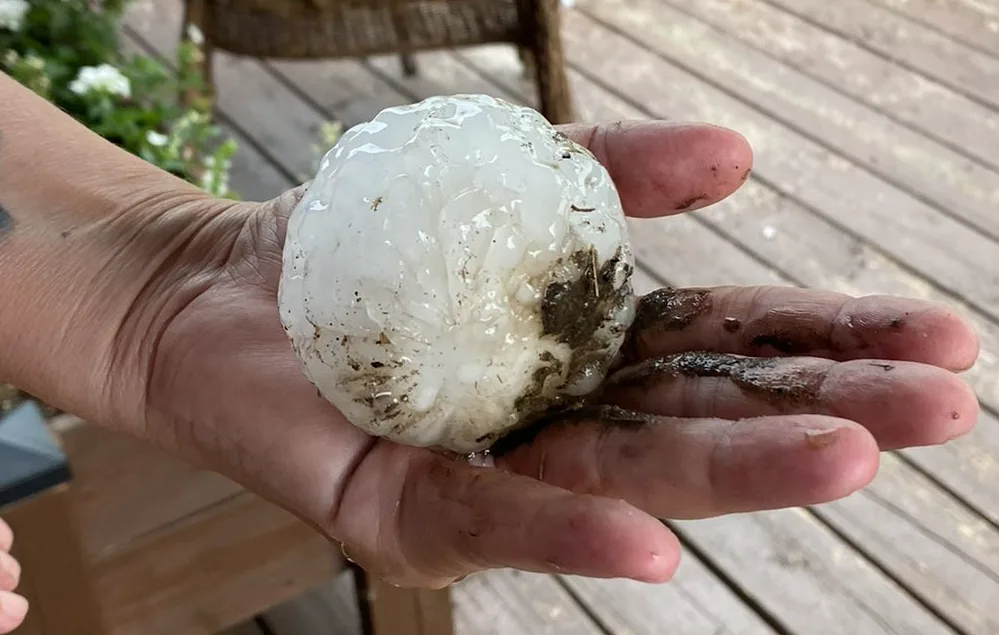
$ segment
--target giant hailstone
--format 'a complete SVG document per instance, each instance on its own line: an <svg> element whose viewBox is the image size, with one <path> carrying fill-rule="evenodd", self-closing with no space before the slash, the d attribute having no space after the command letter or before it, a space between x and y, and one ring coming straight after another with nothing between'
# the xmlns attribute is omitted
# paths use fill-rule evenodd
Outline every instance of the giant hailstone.
<svg viewBox="0 0 999 635"><path fill-rule="evenodd" d="M470 453L484 449L507 433L581 401L601 384L634 316L633 259L620 199L607 171L586 149L567 138L535 111L480 94L430 98L418 103L384 110L371 121L348 130L323 159L315 177L289 219L278 302L282 321L307 376L350 422L370 434L407 444Z"/></svg>

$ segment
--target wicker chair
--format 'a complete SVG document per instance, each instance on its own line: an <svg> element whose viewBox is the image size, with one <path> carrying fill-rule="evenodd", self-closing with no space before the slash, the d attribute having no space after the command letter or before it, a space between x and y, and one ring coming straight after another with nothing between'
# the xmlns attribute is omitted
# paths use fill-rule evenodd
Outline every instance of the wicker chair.
<svg viewBox="0 0 999 635"><path fill-rule="evenodd" d="M411 54L421 51L494 43L510 43L518 47L525 62L529 62L538 87L539 111L555 124L571 122L573 115L565 70L560 28L560 0L186 0L186 24L193 24L201 30L205 39L205 73L211 90L210 55L213 48L240 55L282 59L304 59L358 57L382 54L400 54L407 75L417 72Z"/></svg>

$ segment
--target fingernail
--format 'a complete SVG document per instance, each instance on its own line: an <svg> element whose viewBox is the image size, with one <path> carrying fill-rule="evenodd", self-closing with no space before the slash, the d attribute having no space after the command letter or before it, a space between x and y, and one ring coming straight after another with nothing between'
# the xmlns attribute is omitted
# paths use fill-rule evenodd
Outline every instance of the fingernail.
<svg viewBox="0 0 999 635"><path fill-rule="evenodd" d="M808 449L816 451L824 449L838 442L842 428L834 428L834 429L818 431L805 431L805 441Z"/></svg>
<svg viewBox="0 0 999 635"><path fill-rule="evenodd" d="M632 577L635 581L650 584L662 584L671 580L675 572L676 565L675 561L671 562L657 552L650 552L649 557L649 561L647 569L640 575Z"/></svg>
<svg viewBox="0 0 999 635"><path fill-rule="evenodd" d="M0 615L9 620L17 622L25 617L28 609L28 602L24 597L12 593L0 592Z"/></svg>

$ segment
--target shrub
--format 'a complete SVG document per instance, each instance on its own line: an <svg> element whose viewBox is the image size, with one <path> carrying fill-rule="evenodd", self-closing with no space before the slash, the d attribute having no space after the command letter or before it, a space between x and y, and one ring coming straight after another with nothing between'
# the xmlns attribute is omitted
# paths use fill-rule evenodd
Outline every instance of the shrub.
<svg viewBox="0 0 999 635"><path fill-rule="evenodd" d="M236 197L229 187L229 171L236 146L212 121L210 104L204 99L184 99L184 95L198 95L203 85L197 62L202 54L197 32L179 44L175 72L152 56L124 52L119 36L119 23L128 0L0 0L0 69L51 102L102 137L136 155L219 196Z"/></svg>

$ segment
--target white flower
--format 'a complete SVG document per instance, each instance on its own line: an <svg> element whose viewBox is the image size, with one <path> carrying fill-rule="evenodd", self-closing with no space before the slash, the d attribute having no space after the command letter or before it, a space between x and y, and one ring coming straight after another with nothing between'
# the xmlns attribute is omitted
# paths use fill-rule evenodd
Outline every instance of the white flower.
<svg viewBox="0 0 999 635"><path fill-rule="evenodd" d="M0 29L7 29L13 31L18 31L29 8L29 3L25 0L0 0Z"/></svg>
<svg viewBox="0 0 999 635"><path fill-rule="evenodd" d="M195 24L189 24L186 30L187 36L194 45L200 47L204 42L204 36L201 30Z"/></svg>
<svg viewBox="0 0 999 635"><path fill-rule="evenodd" d="M149 144L153 146L160 147L164 146L168 142L169 138L165 135L152 130L147 132L146 139Z"/></svg>
<svg viewBox="0 0 999 635"><path fill-rule="evenodd" d="M33 53L29 52L24 59L25 64L29 67L35 70L41 71L45 69L45 60L37 55Z"/></svg>
<svg viewBox="0 0 999 635"><path fill-rule="evenodd" d="M207 191L211 192L219 196L224 196L229 190L229 172L232 166L231 159L224 159L220 165L214 156L208 156L204 158L205 169L201 179L201 187Z"/></svg>
<svg viewBox="0 0 999 635"><path fill-rule="evenodd" d="M125 97L130 97L131 93L129 80L116 68L109 64L102 64L98 66L81 68L76 78L69 86L70 90L79 95L84 95L94 92L105 92Z"/></svg>

